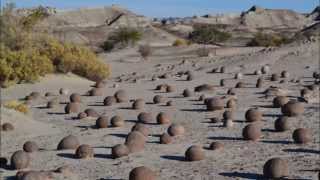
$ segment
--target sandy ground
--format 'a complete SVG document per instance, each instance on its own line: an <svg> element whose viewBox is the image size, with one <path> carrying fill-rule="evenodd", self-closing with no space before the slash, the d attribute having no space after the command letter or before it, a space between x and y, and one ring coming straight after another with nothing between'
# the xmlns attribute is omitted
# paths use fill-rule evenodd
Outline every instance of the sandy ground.
<svg viewBox="0 0 320 180"><path fill-rule="evenodd" d="M157 173L158 179L179 180L248 179L261 179L263 165L269 158L280 157L289 160L290 179L316 179L317 174L315 170L320 169L319 152L319 103L305 104L305 112L303 116L292 119L292 130L282 133L274 132L274 121L280 113L280 109L266 107L272 103L272 98L262 98L262 92L271 85L291 90L290 95L293 99L299 96L299 92L303 85L310 84L312 73L319 68L319 49L316 43L311 44L297 44L269 51L264 51L259 48L231 48L218 50L218 57L199 58L194 54L196 47L181 48L165 47L155 49L152 57L147 61L141 61L134 48L108 54L102 54L101 57L112 66L113 76L108 82L102 97L93 97L83 96L82 109L93 108L100 114L109 116L120 115L126 120L125 126L120 128L92 129L96 119L74 120L75 114L64 114L64 103L68 101L69 96L58 96L61 103L56 109L45 109L46 103L50 98L42 98L32 104L31 113L27 116L8 110L2 111L2 122L11 122L16 126L16 130L11 132L1 132L1 156L9 158L13 152L21 149L24 142L28 140L36 141L40 147L41 151L31 154L32 158L30 169L35 170L51 170L66 164L71 165L81 180L110 179L108 180L128 179L129 171L138 166L147 166ZM130 109L131 103L120 103L110 107L101 106L105 96L112 95L119 89L125 89L128 93L130 99L143 98L147 103L144 111L151 112L154 117L160 112L168 112L171 116L172 122L182 124L186 130L185 135L175 138L172 144L165 145L159 144L159 135L167 130L168 125L161 125L151 124L147 125L151 132L144 151L118 159L110 159L111 147L117 144L124 143L126 136L137 120L138 111ZM233 128L225 128L220 124L211 124L209 118L220 116L222 112L206 112L204 104L196 99L203 93L198 93L193 97L184 99L181 95L184 88L192 88L205 83L217 85L216 90L205 96L225 96L228 88L233 87L239 80L232 79L237 71L245 74L243 82L247 83L245 88L237 89L238 104ZM72 75L52 75L35 84L22 84L6 89L0 89L3 100L17 99L22 98L33 91L58 93L59 88L63 87L82 94L89 90L94 83ZM259 142L249 142L241 139L242 129L246 124L244 120L245 110L258 105L265 115L262 122L263 136ZM75 159L70 155L74 154L74 150L57 151L56 147L60 140L70 134L77 136L82 144L90 144L94 149L96 155L94 159L84 160ZM297 78L302 79L301 83L293 83L289 82L281 84L267 80L263 88L255 88L255 82L259 76L249 75L255 70L266 64L270 64L272 73L279 73L283 70L289 71L290 79ZM220 152L205 150L206 160L195 162L184 162L184 154L187 148L192 145L200 145L207 148L212 141L222 142L225 146L224 151ZM300 127L311 128L313 135L312 143L305 145L294 145L291 137L293 130ZM175 105L171 107L151 103L155 94L160 94L173 101ZM155 86L164 83L176 86L177 91L172 93L163 93L154 91ZM197 77L192 81L185 81L185 77L174 76L178 71L192 70ZM0 169L1 177L6 180L15 175L16 171L5 169ZM227 69L227 73L221 74L207 73L212 69L224 65ZM151 81L152 75L161 75L166 73L170 74L171 78ZM226 87L217 87L221 78L227 79ZM113 88L113 84L118 84L119 88ZM268 80L269 75L262 76Z"/></svg>

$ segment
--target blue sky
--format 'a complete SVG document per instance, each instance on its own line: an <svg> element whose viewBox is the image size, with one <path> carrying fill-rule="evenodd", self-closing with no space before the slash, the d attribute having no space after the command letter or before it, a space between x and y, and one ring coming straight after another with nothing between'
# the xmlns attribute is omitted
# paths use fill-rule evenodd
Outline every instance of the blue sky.
<svg viewBox="0 0 320 180"><path fill-rule="evenodd" d="M15 2L18 7L31 7L39 5L50 6L56 7L62 9L70 9L84 7L97 7L106 6L114 4L117 4L127 8L139 14L151 17L158 17L181 16L204 15L202 14L213 13L240 12L248 9L253 5L261 6L265 8L288 9L292 9L301 12L310 12L319 4L319 0L0 0L4 4L7 2Z"/></svg>

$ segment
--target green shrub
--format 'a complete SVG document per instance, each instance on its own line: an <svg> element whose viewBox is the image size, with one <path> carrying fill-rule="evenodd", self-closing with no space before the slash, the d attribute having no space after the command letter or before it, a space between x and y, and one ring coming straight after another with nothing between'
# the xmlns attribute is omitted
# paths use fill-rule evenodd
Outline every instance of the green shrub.
<svg viewBox="0 0 320 180"><path fill-rule="evenodd" d="M135 45L142 37L142 32L136 28L122 27L120 28L111 34L107 41L112 42L115 44L113 45L120 43L122 47L126 47L129 45Z"/></svg>
<svg viewBox="0 0 320 180"><path fill-rule="evenodd" d="M113 41L109 40L108 40L104 42L102 46L101 46L104 51L109 52L113 50L115 46L115 43Z"/></svg>
<svg viewBox="0 0 320 180"><path fill-rule="evenodd" d="M232 37L230 33L226 32L219 31L216 25L195 25L194 27L194 31L189 34L189 38L192 42L204 44L214 44L222 42L224 42L230 38Z"/></svg>
<svg viewBox="0 0 320 180"><path fill-rule="evenodd" d="M286 44L290 42L290 39L284 36L282 36L275 34L265 34L260 32L256 34L255 34L254 38L249 42L246 44L249 46L257 46L272 47L279 46L283 44Z"/></svg>

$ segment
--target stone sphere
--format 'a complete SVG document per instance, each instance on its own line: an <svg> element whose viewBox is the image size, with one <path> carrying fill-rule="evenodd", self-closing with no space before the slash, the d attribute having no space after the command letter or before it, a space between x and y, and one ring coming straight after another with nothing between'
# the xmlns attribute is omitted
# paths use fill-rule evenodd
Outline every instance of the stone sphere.
<svg viewBox="0 0 320 180"><path fill-rule="evenodd" d="M289 72L284 70L284 71L281 72L281 77L284 78L289 78L290 74Z"/></svg>
<svg viewBox="0 0 320 180"><path fill-rule="evenodd" d="M99 115L96 111L96 110L89 108L84 111L87 115L89 117L95 117L95 118L99 117Z"/></svg>
<svg viewBox="0 0 320 180"><path fill-rule="evenodd" d="M69 94L69 90L65 88L60 88L59 92L61 96L62 95L66 95Z"/></svg>
<svg viewBox="0 0 320 180"><path fill-rule="evenodd" d="M194 94L194 92L189 89L185 89L182 94L183 94L184 97L192 97Z"/></svg>
<svg viewBox="0 0 320 180"><path fill-rule="evenodd" d="M278 96L274 98L273 101L273 107L276 108L280 108L289 102L289 98L285 96Z"/></svg>
<svg viewBox="0 0 320 180"><path fill-rule="evenodd" d="M192 145L194 146L189 147L185 153L185 157L186 161L199 161L204 159L205 158L205 154L202 147L196 145Z"/></svg>
<svg viewBox="0 0 320 180"><path fill-rule="evenodd" d="M137 167L130 171L129 176L129 180L156 180L157 178L156 179L156 174L150 169L144 166L139 166L141 167Z"/></svg>
<svg viewBox="0 0 320 180"><path fill-rule="evenodd" d="M270 66L266 65L261 68L261 72L264 74L268 74L270 71Z"/></svg>
<svg viewBox="0 0 320 180"><path fill-rule="evenodd" d="M14 126L10 123L5 123L1 125L1 130L4 131L13 131L14 130Z"/></svg>
<svg viewBox="0 0 320 180"><path fill-rule="evenodd" d="M144 109L145 103L146 102L142 99L138 99L134 101L132 105L132 109L139 110Z"/></svg>
<svg viewBox="0 0 320 180"><path fill-rule="evenodd" d="M146 137L148 136L150 132L148 128L144 124L140 123L136 123L132 128L131 131L138 131L144 135Z"/></svg>
<svg viewBox="0 0 320 180"><path fill-rule="evenodd" d="M235 116L235 115L234 111L226 110L228 111L224 111L223 115L223 119L225 120L229 119L233 120Z"/></svg>
<svg viewBox="0 0 320 180"><path fill-rule="evenodd" d="M53 108L54 108L58 106L59 104L58 100L56 99L52 99L54 100L50 100L47 104L47 108L50 108L48 109Z"/></svg>
<svg viewBox="0 0 320 180"><path fill-rule="evenodd" d="M293 132L292 137L295 143L300 144L306 144L312 141L312 134L310 129L304 128L300 128L298 129L297 129Z"/></svg>
<svg viewBox="0 0 320 180"><path fill-rule="evenodd" d="M176 136L183 135L185 133L185 129L182 125L178 124L173 124L169 126L168 130L168 134L170 134L172 136Z"/></svg>
<svg viewBox="0 0 320 180"><path fill-rule="evenodd" d="M12 156L11 157L10 164L13 169L24 169L28 167L30 163L30 159L31 161L29 154L21 150L14 152Z"/></svg>
<svg viewBox="0 0 320 180"><path fill-rule="evenodd" d="M174 104L174 102L172 101L168 101L166 104L166 106L173 106Z"/></svg>
<svg viewBox="0 0 320 180"><path fill-rule="evenodd" d="M117 115L115 117L114 115L111 119L111 123L112 127L123 127L125 123L125 122L121 116Z"/></svg>
<svg viewBox="0 0 320 180"><path fill-rule="evenodd" d="M169 84L166 88L166 92L169 93L177 91L176 90L176 88L174 86L170 85Z"/></svg>
<svg viewBox="0 0 320 180"><path fill-rule="evenodd" d="M117 102L117 99L115 97L111 96L107 96L104 100L104 106L111 106Z"/></svg>
<svg viewBox="0 0 320 180"><path fill-rule="evenodd" d="M235 88L245 88L245 83L243 82L238 82L235 86Z"/></svg>
<svg viewBox="0 0 320 180"><path fill-rule="evenodd" d="M230 88L229 90L228 88L227 94L230 95L235 95L236 93L236 89L234 88Z"/></svg>
<svg viewBox="0 0 320 180"><path fill-rule="evenodd" d="M195 75L191 73L192 74L188 74L187 77L186 81L187 79L187 81L191 81L195 79Z"/></svg>
<svg viewBox="0 0 320 180"><path fill-rule="evenodd" d="M260 139L261 135L261 129L258 125L254 124L250 124L246 126L245 127L242 132L243 137L245 140L258 141Z"/></svg>
<svg viewBox="0 0 320 180"><path fill-rule="evenodd" d="M253 74L256 75L261 75L262 74L261 70L255 70Z"/></svg>
<svg viewBox="0 0 320 180"><path fill-rule="evenodd" d="M282 116L277 119L276 120L274 124L275 128L275 130L279 132L283 132L291 129L290 121L288 117L286 116Z"/></svg>
<svg viewBox="0 0 320 180"><path fill-rule="evenodd" d="M232 119L225 119L223 122L223 126L227 128L232 128L234 125L234 123Z"/></svg>
<svg viewBox="0 0 320 180"><path fill-rule="evenodd" d="M65 137L59 142L59 143L57 147L58 150L73 149L77 149L79 147L80 143L77 137L72 135L70 135Z"/></svg>
<svg viewBox="0 0 320 180"><path fill-rule="evenodd" d="M80 111L80 104L76 102L70 102L72 103L68 103L65 107L65 112L66 114L77 113Z"/></svg>
<svg viewBox="0 0 320 180"><path fill-rule="evenodd" d="M303 97L305 97L311 93L311 90L307 88L303 88L300 92L300 96Z"/></svg>
<svg viewBox="0 0 320 180"><path fill-rule="evenodd" d="M243 78L243 74L241 73L236 73L235 75L235 79L242 79Z"/></svg>
<svg viewBox="0 0 320 180"><path fill-rule="evenodd" d="M153 99L154 104L158 104L163 103L165 102L165 98L163 96L159 95L155 95Z"/></svg>
<svg viewBox="0 0 320 180"><path fill-rule="evenodd" d="M160 144L170 144L173 140L173 139L169 134L165 133L163 133L160 137Z"/></svg>
<svg viewBox="0 0 320 180"><path fill-rule="evenodd" d="M93 148L89 145L85 144L81 145L76 149L76 150L75 154L77 158L82 159L86 159L93 158L94 156L94 152Z"/></svg>
<svg viewBox="0 0 320 180"><path fill-rule="evenodd" d="M218 150L222 151L224 148L224 147L223 143L219 142L212 142L209 147L210 150Z"/></svg>
<svg viewBox="0 0 320 180"><path fill-rule="evenodd" d="M277 179L289 176L288 163L287 161L280 158L273 158L271 159L270 159L264 164L263 169L263 173L264 177L269 178L273 178Z"/></svg>
<svg viewBox="0 0 320 180"><path fill-rule="evenodd" d="M139 113L137 117L138 121L138 122L145 123L145 124L152 123L153 121L153 117L151 113L144 112L140 112L142 113Z"/></svg>
<svg viewBox="0 0 320 180"><path fill-rule="evenodd" d="M39 148L36 142L32 141L27 141L25 144L24 142L23 149L26 153L27 152L32 153L30 152L35 152L39 150Z"/></svg>
<svg viewBox="0 0 320 180"><path fill-rule="evenodd" d="M246 121L248 122L252 122L261 121L263 116L263 113L259 110L255 108L253 108L248 110L247 110L245 114Z"/></svg>
<svg viewBox="0 0 320 180"><path fill-rule="evenodd" d="M227 102L227 103L226 107L232 109L236 109L237 105L237 101L234 99L229 99Z"/></svg>
<svg viewBox="0 0 320 180"><path fill-rule="evenodd" d="M81 103L81 95L77 93L74 93L70 95L70 102L74 102Z"/></svg>
<svg viewBox="0 0 320 180"><path fill-rule="evenodd" d="M129 99L127 94L126 91L121 89L122 90L118 90L114 95L114 96L119 104L120 103L121 103L129 101L127 100Z"/></svg>
<svg viewBox="0 0 320 180"><path fill-rule="evenodd" d="M132 153L133 153L141 151L144 149L146 141L146 138L141 132L137 131L133 131L129 133L125 141L125 144L128 148L131 154Z"/></svg>
<svg viewBox="0 0 320 180"><path fill-rule="evenodd" d="M283 106L282 106L281 110L284 115L289 116L289 117L302 115L304 112L304 107L303 103L293 100L290 101Z"/></svg>
<svg viewBox="0 0 320 180"><path fill-rule="evenodd" d="M157 118L157 123L160 124L169 124L171 122L170 117L167 113L161 112L157 115L156 120Z"/></svg>
<svg viewBox="0 0 320 180"><path fill-rule="evenodd" d="M79 119L83 119L87 117L87 114L84 112L80 112L77 117Z"/></svg>
<svg viewBox="0 0 320 180"><path fill-rule="evenodd" d="M208 111L212 111L223 110L224 108L224 101L220 98L214 97L216 98L211 98L207 100L206 104L207 108Z"/></svg>
<svg viewBox="0 0 320 180"><path fill-rule="evenodd" d="M109 125L109 118L106 116L100 116L96 121L96 128L100 128L98 129L103 128L107 128Z"/></svg>
<svg viewBox="0 0 320 180"><path fill-rule="evenodd" d="M114 148L113 146L111 150L112 158L114 158L114 159L126 156L128 156L130 152L127 146L123 144L117 144L119 145L115 145Z"/></svg>

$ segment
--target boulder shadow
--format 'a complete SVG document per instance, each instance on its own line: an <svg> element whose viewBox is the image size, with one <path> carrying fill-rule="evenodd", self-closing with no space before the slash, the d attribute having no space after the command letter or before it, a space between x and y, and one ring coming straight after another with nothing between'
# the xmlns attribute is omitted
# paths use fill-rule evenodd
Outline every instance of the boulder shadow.
<svg viewBox="0 0 320 180"><path fill-rule="evenodd" d="M94 158L108 159L114 159L111 154L94 154Z"/></svg>
<svg viewBox="0 0 320 180"><path fill-rule="evenodd" d="M264 128L266 129L263 129L260 131L265 132L279 132L277 130L268 128Z"/></svg>
<svg viewBox="0 0 320 180"><path fill-rule="evenodd" d="M120 107L117 109L126 110L136 110L131 107Z"/></svg>
<svg viewBox="0 0 320 180"><path fill-rule="evenodd" d="M125 138L129 135L125 134L116 133L113 133L109 134L109 135L121 138Z"/></svg>
<svg viewBox="0 0 320 180"><path fill-rule="evenodd" d="M165 156L160 156L161 158L169 160L172 160L185 162L186 161L184 156L180 156L168 155L163 155Z"/></svg>
<svg viewBox="0 0 320 180"><path fill-rule="evenodd" d="M126 122L133 123L138 123L138 121L136 120L125 120Z"/></svg>
<svg viewBox="0 0 320 180"><path fill-rule="evenodd" d="M77 158L76 158L75 154L67 153L58 153L57 156L65 158L74 159L79 159Z"/></svg>
<svg viewBox="0 0 320 180"><path fill-rule="evenodd" d="M256 108L276 108L272 105L254 105L251 107Z"/></svg>
<svg viewBox="0 0 320 180"><path fill-rule="evenodd" d="M308 149L302 148L298 148L296 149L284 149L281 151L288 152L303 153L309 153L316 154L320 154L320 150Z"/></svg>
<svg viewBox="0 0 320 180"><path fill-rule="evenodd" d="M96 103L97 104L90 104L87 106L92 107L100 107L104 106L104 104L100 104Z"/></svg>
<svg viewBox="0 0 320 180"><path fill-rule="evenodd" d="M283 116L280 114L263 114L263 117L268 117L277 118Z"/></svg>
<svg viewBox="0 0 320 180"><path fill-rule="evenodd" d="M243 138L239 137L228 137L220 136L218 137L210 137L207 139L216 140L227 140L236 141L240 141L245 140Z"/></svg>
<svg viewBox="0 0 320 180"><path fill-rule="evenodd" d="M38 109L50 109L50 108L46 106L43 106L39 107L35 107Z"/></svg>
<svg viewBox="0 0 320 180"><path fill-rule="evenodd" d="M47 112L48 115L66 115L68 113L62 112Z"/></svg>
<svg viewBox="0 0 320 180"><path fill-rule="evenodd" d="M219 173L219 175L231 178L242 178L255 180L260 179L266 179L263 175L254 173L249 173L233 172L222 172L224 173Z"/></svg>
<svg viewBox="0 0 320 180"><path fill-rule="evenodd" d="M292 142L291 141L283 140L261 140L260 142L264 143L275 144L292 144Z"/></svg>
<svg viewBox="0 0 320 180"><path fill-rule="evenodd" d="M204 109L180 109L180 111L189 112L205 112L208 110Z"/></svg>

